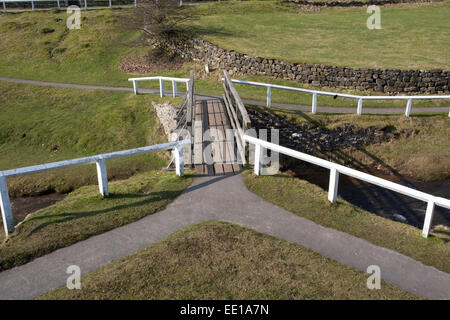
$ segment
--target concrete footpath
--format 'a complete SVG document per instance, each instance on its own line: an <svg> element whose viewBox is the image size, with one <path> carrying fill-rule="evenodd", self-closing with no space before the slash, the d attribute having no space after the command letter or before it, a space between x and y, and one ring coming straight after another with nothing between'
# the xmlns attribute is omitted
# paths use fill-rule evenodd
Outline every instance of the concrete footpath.
<svg viewBox="0 0 450 320"><path fill-rule="evenodd" d="M120 87L106 86L88 85L41 81L20 79L4 77L0 77L0 81L4 81L11 82L28 84L45 86L58 87L101 90L123 91L134 92L130 82L130 87ZM365 114L402 114L405 112L405 108L370 108L364 107L363 112ZM317 106L317 112L334 113L356 113L356 101L354 107L341 107ZM445 107L414 107L413 104L411 114L416 113L436 112L449 113L449 106ZM277 103L273 102L270 104L274 107L292 110L307 111L311 111L311 106L306 106L291 104ZM242 99L243 103L259 106L266 106L266 102L262 101ZM221 99L221 97L202 94L196 94L196 99L200 100L213 98L217 99ZM144 93L159 94L159 90L139 88L139 93ZM165 95L169 96L172 95L172 91L165 90ZM184 96L184 93L179 93L180 96Z"/></svg>
<svg viewBox="0 0 450 320"><path fill-rule="evenodd" d="M324 227L271 204L249 191L244 184L241 175L233 176L212 176L195 178L192 185L164 210L135 222L58 250L24 265L0 273L0 299L32 299L48 291L65 285L68 276L66 270L68 266L74 264L79 266L84 274L162 240L171 234L192 224L212 220L218 220L240 225L304 246L350 267L365 272L369 265L379 265L382 277L385 281L414 294L432 299L450 299L450 275L391 250L376 246L366 241L348 234Z"/></svg>

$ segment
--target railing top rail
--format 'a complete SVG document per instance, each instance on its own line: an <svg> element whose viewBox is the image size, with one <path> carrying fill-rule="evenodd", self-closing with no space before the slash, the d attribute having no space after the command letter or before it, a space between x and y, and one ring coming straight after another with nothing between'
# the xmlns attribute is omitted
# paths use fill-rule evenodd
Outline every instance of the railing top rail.
<svg viewBox="0 0 450 320"><path fill-rule="evenodd" d="M184 140L178 141L156 145L137 148L102 154L86 157L38 165L8 170L0 171L0 176L9 177L19 176L28 174L41 172L49 170L74 166L91 163L93 163L99 160L103 160L112 159L141 154L174 148L179 145L190 144L190 140Z"/></svg>
<svg viewBox="0 0 450 320"><path fill-rule="evenodd" d="M332 92L301 88L292 87L280 85L264 83L242 80L234 79L230 79L234 83L245 84L249 85L286 90L302 92L311 93L315 93L321 95L334 96L357 99L370 100L390 100L429 99L450 99L450 95L444 95L406 96L364 96Z"/></svg>
<svg viewBox="0 0 450 320"><path fill-rule="evenodd" d="M328 169L336 169L338 172L360 180L368 182L411 197L424 201L432 201L437 205L450 209L450 200L444 198L438 197L413 189L378 177L353 169L341 165L316 157L269 142L248 135L244 135L244 140L254 144L258 144L265 148L305 161L309 162Z"/></svg>
<svg viewBox="0 0 450 320"><path fill-rule="evenodd" d="M228 72L224 71L225 79L225 80L228 84L229 89L230 87L230 92L237 104L239 110L241 114L243 122L243 128L245 129L250 128L251 124L251 121L246 109L239 95L234 87L232 83L232 80Z"/></svg>
<svg viewBox="0 0 450 320"><path fill-rule="evenodd" d="M188 78L181 78L169 77L159 76L155 76L153 77L145 77L133 78L129 78L128 81L136 81L155 80L163 80L181 82L188 82L191 80Z"/></svg>

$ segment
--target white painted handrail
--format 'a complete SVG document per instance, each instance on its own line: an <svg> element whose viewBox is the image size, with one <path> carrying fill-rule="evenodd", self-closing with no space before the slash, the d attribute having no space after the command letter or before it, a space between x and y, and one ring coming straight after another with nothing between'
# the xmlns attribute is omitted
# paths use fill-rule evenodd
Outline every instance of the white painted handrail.
<svg viewBox="0 0 450 320"><path fill-rule="evenodd" d="M46 171L88 164L96 163L99 188L100 193L104 196L108 196L108 183L105 160L107 160L148 153L164 150L169 150L173 149L175 156L176 174L180 176L184 175L183 145L190 144L190 140L178 141L156 145L126 150L87 157L80 158L32 166L15 169L0 171L0 207L1 207L3 223L6 235L14 231L13 217L11 207L6 179L8 177L12 177L19 176Z"/></svg>
<svg viewBox="0 0 450 320"><path fill-rule="evenodd" d="M155 76L153 77L152 77L129 78L128 81L133 82L134 93L137 95L138 93L138 82L141 81L146 81L159 80L160 88L160 97L163 97L165 95L164 86L164 81L171 81L172 85L172 96L175 97L178 95L177 83L185 83L186 85L186 91L189 91L189 85L190 79L188 78L179 78L169 77L159 76Z"/></svg>
<svg viewBox="0 0 450 320"><path fill-rule="evenodd" d="M261 172L262 160L263 153L261 149L264 148L298 159L329 169L330 169L330 176L328 196L329 201L336 202L337 196L339 178L339 174L343 174L408 196L423 201L427 202L427 209L422 234L424 238L428 237L431 225L435 205L450 209L450 200L441 197L437 197L381 178L353 169L310 155L262 140L248 135L244 135L244 140L256 146L254 171L258 176Z"/></svg>
<svg viewBox="0 0 450 320"><path fill-rule="evenodd" d="M317 95L340 97L358 100L357 111L358 116L362 114L363 100L406 100L407 102L405 112L405 116L409 117L411 112L412 104L412 100L444 99L450 99L450 95L441 95L419 96L364 96L340 93L331 92L299 88L280 85L263 83L257 82L232 79L233 83L243 84L262 87L267 87L267 107L271 107L271 101L272 89L277 89L308 93L312 94L312 112L314 115L317 111Z"/></svg>

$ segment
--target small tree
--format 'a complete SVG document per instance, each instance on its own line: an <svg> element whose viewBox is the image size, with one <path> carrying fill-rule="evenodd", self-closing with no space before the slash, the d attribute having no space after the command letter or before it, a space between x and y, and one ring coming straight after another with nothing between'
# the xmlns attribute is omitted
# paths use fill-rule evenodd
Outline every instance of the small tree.
<svg viewBox="0 0 450 320"><path fill-rule="evenodd" d="M136 30L142 31L142 35L140 40L148 44L152 44L160 49L168 49L168 45L179 39L187 34L187 28L183 27L183 23L196 17L195 9L180 5L180 0L139 0L135 9L129 15L125 15L124 22L127 27Z"/></svg>

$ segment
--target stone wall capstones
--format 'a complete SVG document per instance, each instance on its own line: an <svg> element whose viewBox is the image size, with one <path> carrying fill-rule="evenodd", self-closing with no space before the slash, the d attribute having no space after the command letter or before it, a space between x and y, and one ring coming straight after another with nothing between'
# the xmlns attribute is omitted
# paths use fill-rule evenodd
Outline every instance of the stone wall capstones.
<svg viewBox="0 0 450 320"><path fill-rule="evenodd" d="M185 59L200 61L212 67L227 70L232 74L245 75L262 75L309 84L313 86L322 86L360 90L370 90L392 94L404 93L409 94L449 94L450 70L435 69L431 70L411 70L355 68L314 64L291 63L280 60L249 56L232 50L227 50L202 39L194 38L179 41L175 44L170 45L172 51Z"/></svg>

